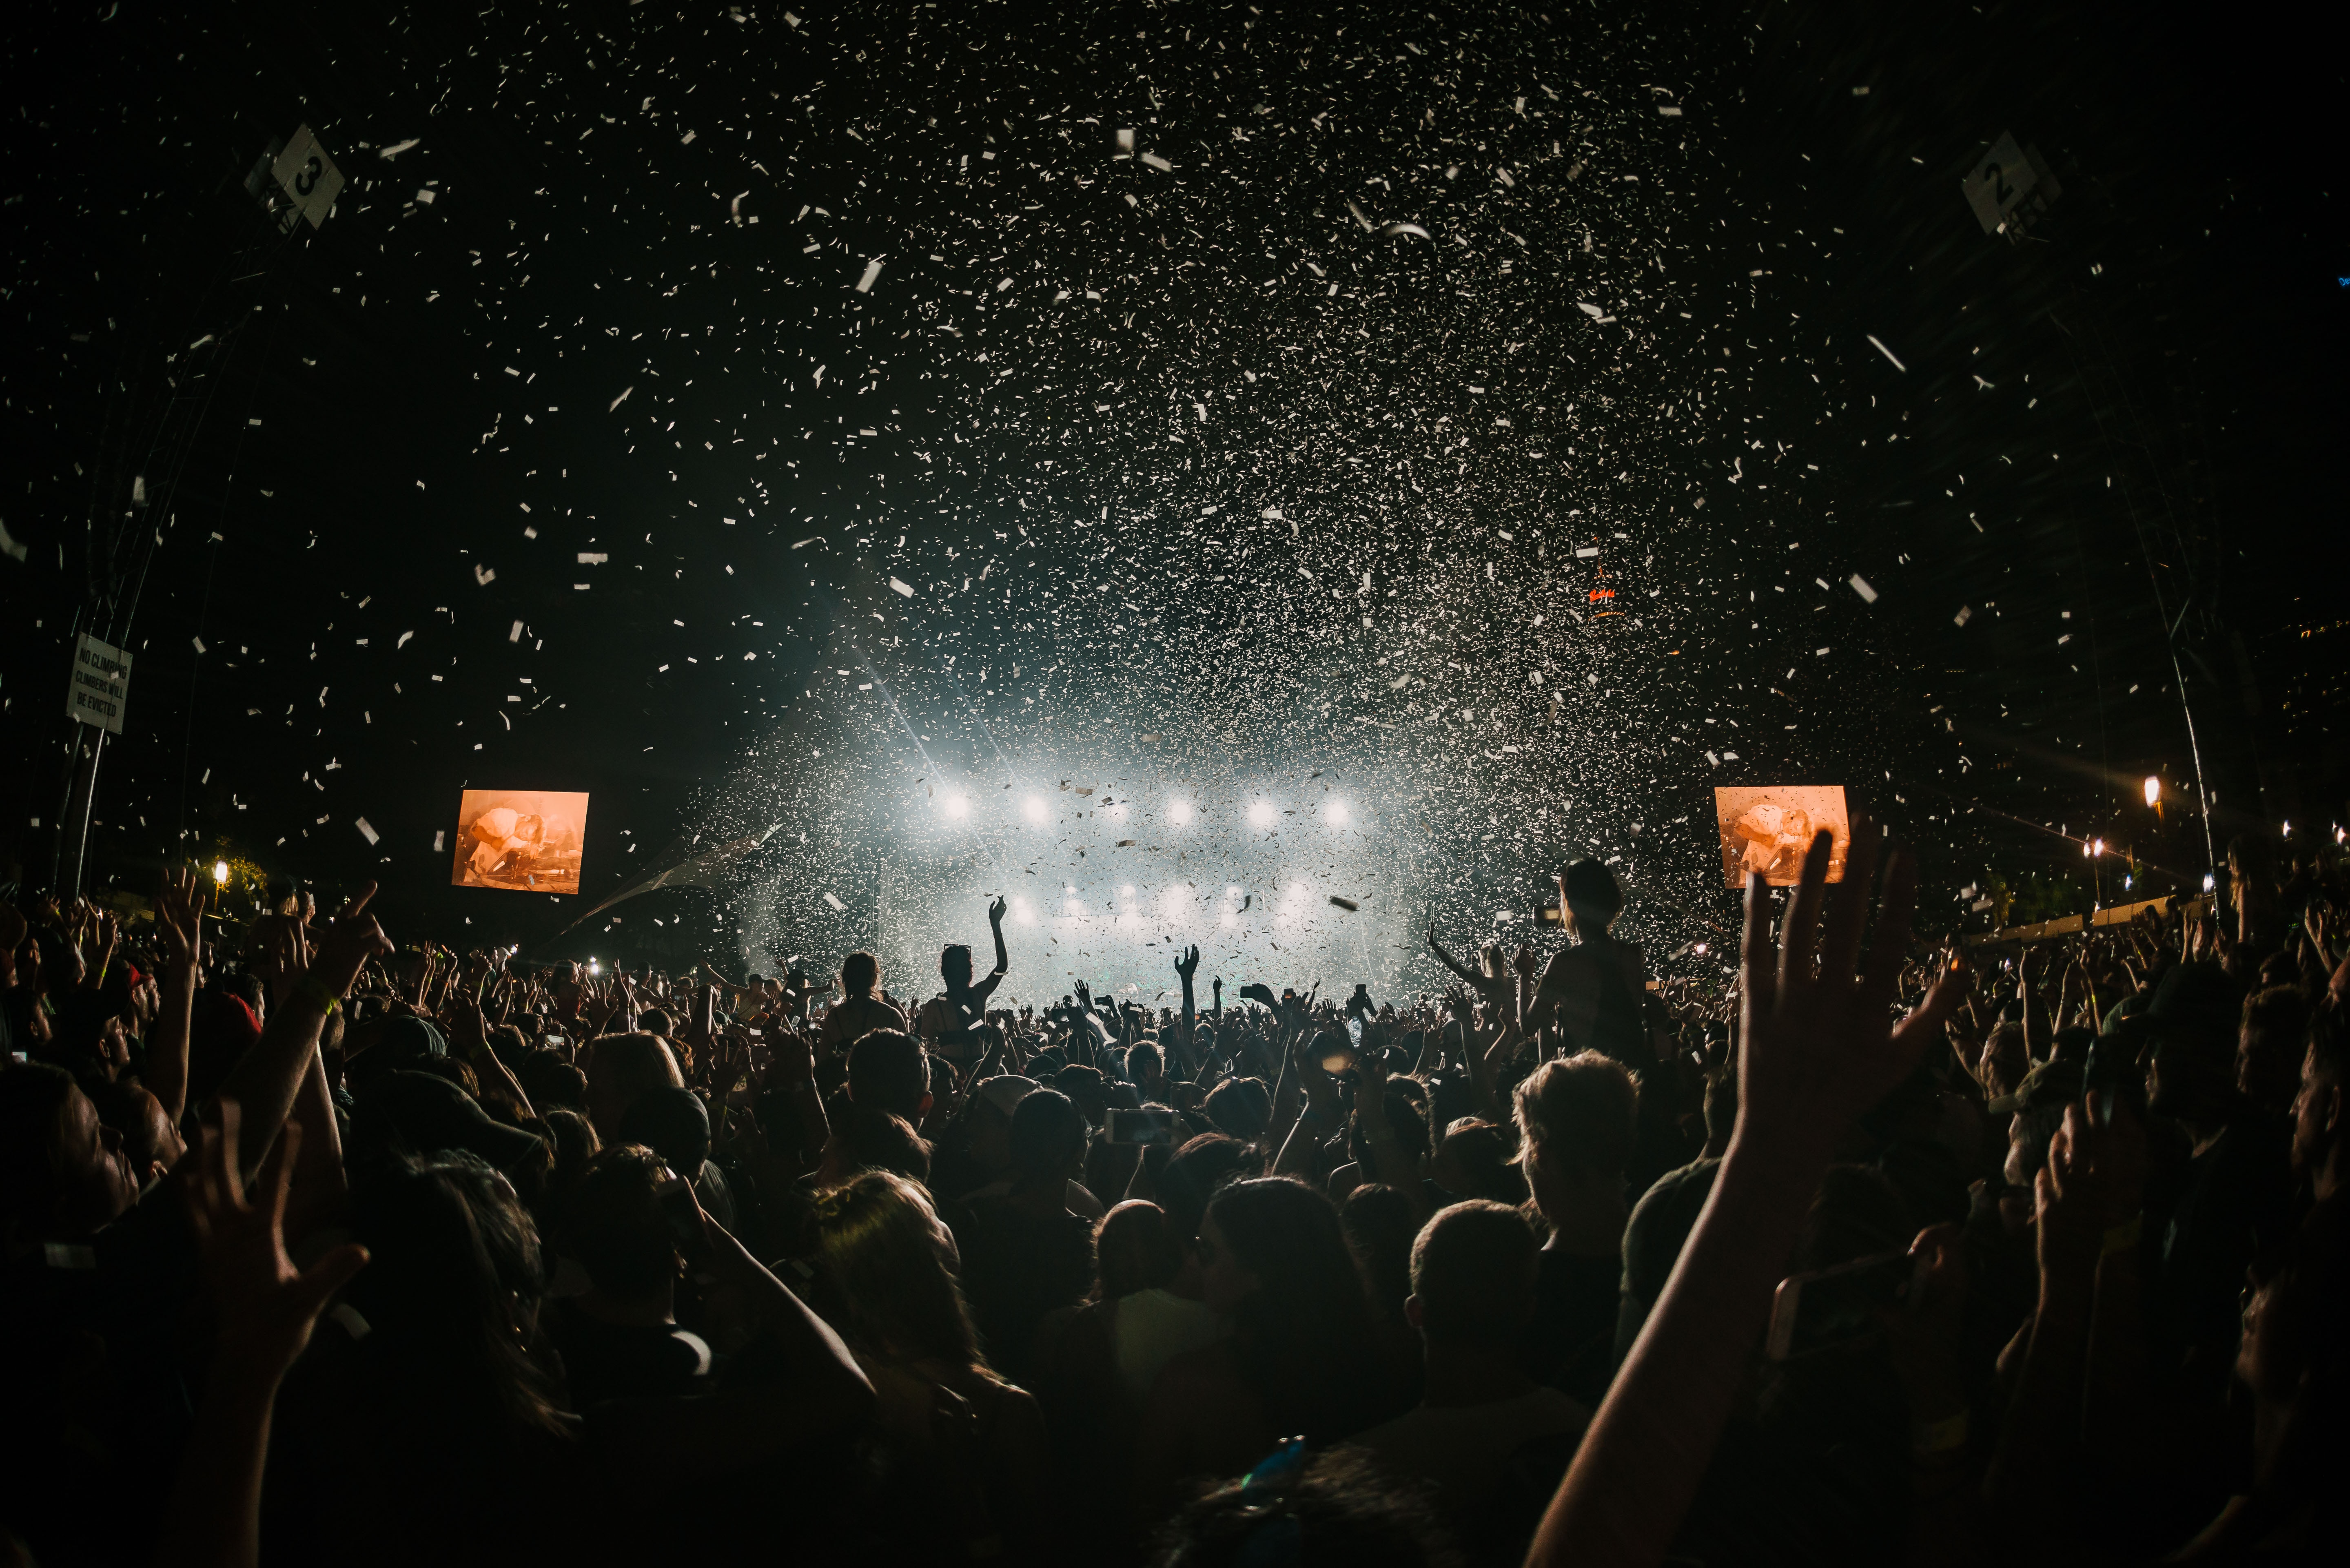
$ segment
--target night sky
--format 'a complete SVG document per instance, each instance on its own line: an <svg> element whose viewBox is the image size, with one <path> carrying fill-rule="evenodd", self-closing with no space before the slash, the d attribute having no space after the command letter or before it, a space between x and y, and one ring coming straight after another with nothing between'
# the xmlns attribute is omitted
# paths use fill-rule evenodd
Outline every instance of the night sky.
<svg viewBox="0 0 2350 1568"><path fill-rule="evenodd" d="M2315 42L2145 6L662 5L33 7L10 31L5 352L7 830L28 882L50 877L72 730L61 700L75 631L109 632L136 656L125 722L100 770L89 881L140 888L178 857L228 853L329 891L380 877L394 936L667 959L680 933L757 967L874 940L895 968L941 940L984 940L983 892L1034 901L1018 973L1143 975L1232 888L1308 887L1280 961L1426 983L1409 950L1431 915L1461 942L1502 931L1537 876L1596 853L1633 882L1635 934L1677 955L1725 919L1710 795L1718 784L1841 784L1922 851L1928 924L1985 925L1965 888L2070 875L2090 895L2082 837L2135 849L2145 886L2196 885L2208 864L2176 671L2184 671L2218 837L2263 823L2327 833L2350 788L2342 730L2344 308L2338 67ZM435 843L465 784L591 791L583 901L452 888ZM285 231L244 190L255 159L306 123L348 180L324 226ZM2062 192L2020 238L1982 233L1960 182L2003 131L2034 147ZM775 831L702 888L658 891L557 936L663 851ZM1135 919L1066 966L1041 945L1060 899ZM2147 773L2170 781L2158 826L2138 792Z"/></svg>

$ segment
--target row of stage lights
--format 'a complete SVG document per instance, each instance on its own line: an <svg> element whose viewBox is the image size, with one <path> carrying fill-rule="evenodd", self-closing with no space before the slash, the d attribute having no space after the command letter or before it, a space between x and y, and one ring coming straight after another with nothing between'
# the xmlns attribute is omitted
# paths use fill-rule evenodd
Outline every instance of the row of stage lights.
<svg viewBox="0 0 2350 1568"><path fill-rule="evenodd" d="M1274 802L1261 798L1249 805L1244 815L1251 826L1269 829L1276 825L1282 813ZM938 798L943 815L953 820L966 820L973 814L970 794L951 790ZM1045 795L1031 794L1022 802L1022 814L1029 823L1042 824L1050 820L1053 809ZM1350 823L1350 810L1344 801L1328 801L1320 807L1317 819L1327 826L1345 826ZM1166 806L1167 819L1177 827L1188 826L1199 813L1191 801L1177 799ZM1104 804L1101 812L1114 821L1124 821L1128 817L1128 801L1113 801Z"/></svg>

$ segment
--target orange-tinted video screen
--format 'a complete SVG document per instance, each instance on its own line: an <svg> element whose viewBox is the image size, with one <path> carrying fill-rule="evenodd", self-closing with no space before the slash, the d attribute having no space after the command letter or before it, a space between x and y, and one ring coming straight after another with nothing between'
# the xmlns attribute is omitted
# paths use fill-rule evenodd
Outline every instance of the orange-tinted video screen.
<svg viewBox="0 0 2350 1568"><path fill-rule="evenodd" d="M589 794L524 790L465 789L462 794L452 873L452 885L558 895L578 894Z"/></svg>
<svg viewBox="0 0 2350 1568"><path fill-rule="evenodd" d="M1850 846L1850 825L1843 786L1743 786L1715 789L1724 884L1732 890L1744 888L1749 872L1759 872L1770 886L1793 886L1800 880L1804 861L1814 834L1825 828L1834 835L1827 879L1840 881Z"/></svg>

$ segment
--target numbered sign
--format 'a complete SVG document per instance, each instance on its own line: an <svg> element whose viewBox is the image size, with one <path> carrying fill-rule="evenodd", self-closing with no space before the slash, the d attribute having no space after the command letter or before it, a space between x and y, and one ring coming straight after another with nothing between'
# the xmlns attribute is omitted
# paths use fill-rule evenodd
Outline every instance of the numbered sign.
<svg viewBox="0 0 2350 1568"><path fill-rule="evenodd" d="M307 219L314 230L322 224L345 181L307 124L299 127L272 165L272 177L291 201L294 213Z"/></svg>
<svg viewBox="0 0 2350 1568"><path fill-rule="evenodd" d="M69 685L68 711L71 718L119 735L123 732L122 715L133 656L84 633L78 638Z"/></svg>
<svg viewBox="0 0 2350 1568"><path fill-rule="evenodd" d="M2033 150L2020 147L2011 132L2002 134L1962 181L1962 190L1986 234L2022 226L2030 213L2043 211L2059 192L2057 183Z"/></svg>

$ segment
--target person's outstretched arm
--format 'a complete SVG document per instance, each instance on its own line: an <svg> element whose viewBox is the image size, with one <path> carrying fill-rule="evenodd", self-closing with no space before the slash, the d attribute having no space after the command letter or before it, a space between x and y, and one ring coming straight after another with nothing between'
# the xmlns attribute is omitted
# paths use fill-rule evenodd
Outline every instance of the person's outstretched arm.
<svg viewBox="0 0 2350 1568"><path fill-rule="evenodd" d="M1745 997L1739 1120L1712 1191L1657 1304L1605 1398L1545 1514L1526 1561L1538 1568L1595 1564L1639 1568L1663 1561L1709 1463L1817 1185L1851 1116L1878 1100L1909 1071L1960 992L1958 977L1945 977L1899 1025L1888 1021L1909 926L1915 872L1906 849L1892 854L1875 941L1864 965L1861 950L1877 845L1856 817L1845 880L1825 886L1831 836L1816 835L1789 907L1775 969L1769 948L1769 899L1761 878L1749 875L1743 956Z"/></svg>
<svg viewBox="0 0 2350 1568"><path fill-rule="evenodd" d="M369 957L393 950L374 919L362 912L376 888L370 882L325 929L314 953L298 924L288 930L286 966L290 977L282 1003L272 1008L260 1039L238 1060L220 1091L221 1099L235 1098L243 1107L240 1155L247 1168L257 1166L277 1136L316 1054L323 1023L329 1007L338 1006Z"/></svg>
<svg viewBox="0 0 2350 1568"><path fill-rule="evenodd" d="M205 1272L212 1282L219 1325L217 1347L169 1501L155 1560L158 1568L246 1568L259 1563L260 1504L274 1400L284 1376L307 1344L314 1323L328 1302L369 1260L365 1248L346 1244L298 1273L286 1254L282 1224L291 1168L301 1146L301 1127L288 1127L274 1158L255 1175L251 1203L232 1148L240 1137L241 1109L232 1096L219 1100L220 1127L201 1128L192 1158L183 1166L192 1222L202 1243Z"/></svg>
<svg viewBox="0 0 2350 1568"><path fill-rule="evenodd" d="M185 1112L194 995L197 984L204 896L199 891L196 875L192 870L175 877L167 873L157 900L157 924L165 959L160 1012L149 1051L145 1085L176 1127Z"/></svg>

